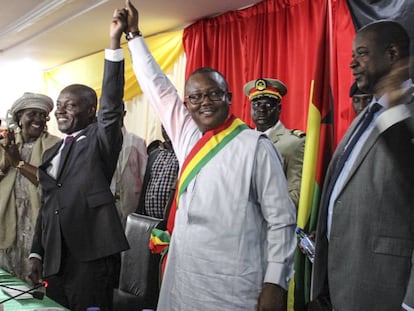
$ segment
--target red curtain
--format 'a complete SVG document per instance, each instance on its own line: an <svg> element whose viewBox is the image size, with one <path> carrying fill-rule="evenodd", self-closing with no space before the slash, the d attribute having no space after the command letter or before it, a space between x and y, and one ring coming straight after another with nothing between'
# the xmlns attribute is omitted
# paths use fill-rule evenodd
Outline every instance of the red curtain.
<svg viewBox="0 0 414 311"><path fill-rule="evenodd" d="M326 92L331 82L334 88L331 93L334 104L335 143L339 140L353 115L340 116L343 110L351 105L347 94L352 80L348 65L351 55L351 44L348 39L353 37L354 31L345 0L330 0L334 5L329 5L331 12L328 11L328 0L266 0L244 10L230 12L217 17L200 20L185 29L183 39L187 60L186 77L198 67L207 66L217 69L225 75L229 83L229 87L233 94L231 112L252 126L249 102L243 92L245 82L262 77L278 78L288 86L288 93L282 100L282 109L281 120L287 127L305 130L309 103L310 85L313 79L317 84L324 83ZM328 27L331 31L332 41L327 40ZM329 43L331 43L332 55L326 53ZM349 78L341 80L338 75L344 75ZM325 72L330 72L332 76L327 79ZM340 32L339 36L334 32Z"/></svg>
<svg viewBox="0 0 414 311"><path fill-rule="evenodd" d="M331 71L330 75L333 100L334 132L334 140L335 146L337 145L351 122L355 116L352 106L351 100L349 96L349 89L354 80L349 66L352 54L352 42L355 32L353 21L347 4L345 0L339 0L337 1L332 1L331 14L332 14L331 33L330 37L332 42L330 55L331 55L330 67Z"/></svg>

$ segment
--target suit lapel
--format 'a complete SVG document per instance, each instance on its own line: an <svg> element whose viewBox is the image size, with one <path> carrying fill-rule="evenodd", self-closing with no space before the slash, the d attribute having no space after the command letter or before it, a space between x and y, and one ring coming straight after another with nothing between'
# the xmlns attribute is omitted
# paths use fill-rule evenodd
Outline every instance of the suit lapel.
<svg viewBox="0 0 414 311"><path fill-rule="evenodd" d="M364 114L365 110L364 111L360 113L360 115L355 118L350 125L348 129L340 142L337 147L332 157L330 167L335 168L340 157L343 153L344 149L356 127L360 122L360 120Z"/></svg>
<svg viewBox="0 0 414 311"><path fill-rule="evenodd" d="M57 173L58 178L58 180L62 172L66 162L67 161L70 150L75 141L75 139L69 143L65 145L61 151L59 163L58 175Z"/></svg>
<svg viewBox="0 0 414 311"><path fill-rule="evenodd" d="M349 181L355 173L358 168L378 139L381 134L377 127L375 125L374 127L360 151L353 164L350 170L348 175L343 184L343 186L339 193L344 189ZM410 104L413 98L413 88L410 88L404 95L400 101L400 104ZM358 122L351 124L354 125L353 129L348 133L353 133L355 125L359 123ZM349 137L343 141L348 142ZM365 110L359 114L361 115L366 111ZM381 112L384 112L384 108ZM376 122L376 120L373 121Z"/></svg>
<svg viewBox="0 0 414 311"><path fill-rule="evenodd" d="M84 130L77 134L71 142L64 146L64 147L61 151L59 164L59 168L57 174L57 179L59 179L64 169L69 158L69 156L73 147L76 143L82 136L86 136L86 130Z"/></svg>
<svg viewBox="0 0 414 311"><path fill-rule="evenodd" d="M63 140L61 140L61 141L57 143L49 149L44 153L43 162L39 167L39 178L41 182L43 190L47 191L55 186L56 180L46 172L51 163L52 159L56 156L63 142Z"/></svg>
<svg viewBox="0 0 414 311"><path fill-rule="evenodd" d="M345 187L365 158L370 149L372 148L379 137L379 131L374 127L372 131L361 149L352 166L343 184L343 188Z"/></svg>
<svg viewBox="0 0 414 311"><path fill-rule="evenodd" d="M360 115L355 118L350 125L347 131L338 145L331 159L328 169L326 177L324 181L324 190L322 194L320 208L321 208L320 215L319 223L321 224L320 229L321 234L326 235L327 214L328 210L330 196L326 193L330 180L333 176L337 163L344 150L344 148L351 136L364 112L363 110Z"/></svg>
<svg viewBox="0 0 414 311"><path fill-rule="evenodd" d="M61 141L57 143L45 152L42 166L43 166L47 167L53 158L55 157L59 150L63 142L63 140L61 140Z"/></svg>

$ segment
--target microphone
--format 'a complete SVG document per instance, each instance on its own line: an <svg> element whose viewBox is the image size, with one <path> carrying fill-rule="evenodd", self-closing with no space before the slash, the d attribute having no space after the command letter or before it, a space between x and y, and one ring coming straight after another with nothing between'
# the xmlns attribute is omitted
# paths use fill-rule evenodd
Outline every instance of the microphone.
<svg viewBox="0 0 414 311"><path fill-rule="evenodd" d="M10 297L1 301L0 300L0 305L8 301L16 298L25 294L29 294L33 296L33 298L41 300L44 298L44 293L41 291L34 291L37 289L41 287L47 287L47 282L44 282L37 284L33 287L27 290L23 290L5 285L1 284L0 283L0 287L2 287L14 290L19 292L18 294Z"/></svg>
<svg viewBox="0 0 414 311"><path fill-rule="evenodd" d="M21 289L5 285L1 284L0 283L0 287L6 288L9 289L22 293L26 294L27 293L34 297L33 298L41 300L44 298L44 292L40 291L36 291L30 292L32 290L37 289L35 288L29 289L29 291L28 293L26 289L26 291Z"/></svg>

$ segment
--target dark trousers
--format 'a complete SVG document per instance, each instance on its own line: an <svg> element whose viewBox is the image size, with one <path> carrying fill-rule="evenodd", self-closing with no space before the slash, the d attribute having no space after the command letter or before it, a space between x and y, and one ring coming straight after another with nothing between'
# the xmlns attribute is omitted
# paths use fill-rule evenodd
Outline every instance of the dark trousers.
<svg viewBox="0 0 414 311"><path fill-rule="evenodd" d="M110 256L92 261L84 262L77 261L66 248L64 253L64 257L60 271L57 275L48 278L48 286L46 290L47 296L72 311L84 311L91 306L100 307L101 311L112 311L113 295L113 288L117 285L119 274L120 254Z"/></svg>

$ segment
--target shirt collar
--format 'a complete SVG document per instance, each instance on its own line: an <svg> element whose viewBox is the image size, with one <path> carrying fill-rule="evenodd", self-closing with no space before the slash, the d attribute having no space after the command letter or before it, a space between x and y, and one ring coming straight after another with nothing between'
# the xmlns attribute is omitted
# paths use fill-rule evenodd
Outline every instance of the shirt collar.
<svg viewBox="0 0 414 311"><path fill-rule="evenodd" d="M71 136L75 137L83 130L79 130L79 131L74 132L70 134L65 134L63 138L64 140L67 136Z"/></svg>
<svg viewBox="0 0 414 311"><path fill-rule="evenodd" d="M279 119L276 124L270 128L265 131L264 130L264 134L269 135L269 134L272 130L276 129L281 126L281 123ZM257 131L257 128L256 129Z"/></svg>

